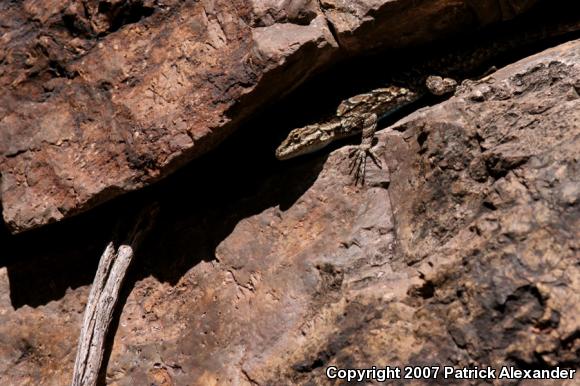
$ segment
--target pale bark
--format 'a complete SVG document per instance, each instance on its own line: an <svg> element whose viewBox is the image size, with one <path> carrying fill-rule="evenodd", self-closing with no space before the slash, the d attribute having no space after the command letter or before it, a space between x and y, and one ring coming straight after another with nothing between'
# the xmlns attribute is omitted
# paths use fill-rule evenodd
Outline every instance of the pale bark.
<svg viewBox="0 0 580 386"><path fill-rule="evenodd" d="M72 386L92 386L96 385L103 358L105 341L122 283L133 256L133 248L123 244L116 251L112 243L109 243L101 257L98 269L89 296L84 316L82 329L80 334L72 381Z"/></svg>

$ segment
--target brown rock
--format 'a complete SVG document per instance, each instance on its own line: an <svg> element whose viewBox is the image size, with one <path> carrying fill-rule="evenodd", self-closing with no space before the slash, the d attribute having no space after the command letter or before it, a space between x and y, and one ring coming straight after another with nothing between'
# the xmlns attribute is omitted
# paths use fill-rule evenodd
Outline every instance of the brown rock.
<svg viewBox="0 0 580 386"><path fill-rule="evenodd" d="M10 2L0 7L0 88L0 172L2 176L1 196L4 220L12 232L19 232L74 215L122 193L140 188L169 174L184 163L213 148L259 106L284 94L345 53L350 55L372 50L416 44L511 17L527 9L537 1L461 1L396 1L320 2L303 0L273 1L154 1L145 0L73 1ZM333 30L339 40L340 48L333 36Z"/></svg>
<svg viewBox="0 0 580 386"><path fill-rule="evenodd" d="M164 182L152 196L160 202L160 219L137 261L110 352L106 383L113 385L336 384L324 375L327 366L352 367L417 365L551 367L579 368L578 330L580 270L579 257L578 156L580 133L580 44L577 39L506 67L479 81L462 83L455 96L444 103L418 111L378 135L387 170L371 166L367 188L353 188L348 168L350 148L277 166L267 166L268 149L246 158L235 142L183 174ZM0 271L0 376L3 384L68 384L81 316L96 258L107 241L110 220L129 200L104 210L101 221L94 213L56 227L10 238L14 247L8 249L12 263ZM233 158L223 167L214 161L227 154ZM207 182L207 186L186 183L194 176ZM572 385L574 381L556 381L552 384Z"/></svg>

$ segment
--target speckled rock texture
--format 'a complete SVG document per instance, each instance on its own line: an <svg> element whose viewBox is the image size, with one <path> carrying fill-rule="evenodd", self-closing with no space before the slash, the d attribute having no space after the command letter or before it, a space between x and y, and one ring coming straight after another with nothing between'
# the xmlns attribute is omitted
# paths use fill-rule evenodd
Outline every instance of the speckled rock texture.
<svg viewBox="0 0 580 386"><path fill-rule="evenodd" d="M414 45L511 18L533 6L537 0L487 0L483 1L411 0L318 1L310 0L203 0L199 1L153 0L29 0L0 3L0 155L1 195L4 220L12 232L16 233L69 217L126 192L141 188L171 173L185 163L216 146L256 109L288 92L320 69L342 57L362 54L373 50Z"/></svg>
<svg viewBox="0 0 580 386"><path fill-rule="evenodd" d="M331 385L323 375L327 366L354 367L446 364L455 366L512 365L521 368L580 367L579 155L580 151L580 41L571 41L512 64L478 81L464 81L451 99L415 112L379 133L377 148L383 156L385 168L370 165L367 187L353 187L349 173L350 146L288 163L268 163L269 151L256 150L254 157L241 157L240 141L227 142L224 149L169 178L150 192L161 208L156 227L139 253L123 297L103 379L110 385ZM49 229L8 238L9 263L0 270L0 382L4 385L63 385L70 379L82 314L96 262L108 239L112 219L147 195L118 202ZM574 380L543 384L574 385ZM207 182L201 188L193 176Z"/></svg>

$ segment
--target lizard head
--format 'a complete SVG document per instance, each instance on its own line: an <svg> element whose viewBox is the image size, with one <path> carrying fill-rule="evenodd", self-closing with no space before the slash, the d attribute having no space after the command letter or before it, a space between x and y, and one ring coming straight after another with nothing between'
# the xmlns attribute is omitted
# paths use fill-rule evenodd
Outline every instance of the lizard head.
<svg viewBox="0 0 580 386"><path fill-rule="evenodd" d="M284 160L311 153L321 149L333 141L333 133L332 129L336 124L315 124L292 130L287 137L276 150L275 154L277 159Z"/></svg>

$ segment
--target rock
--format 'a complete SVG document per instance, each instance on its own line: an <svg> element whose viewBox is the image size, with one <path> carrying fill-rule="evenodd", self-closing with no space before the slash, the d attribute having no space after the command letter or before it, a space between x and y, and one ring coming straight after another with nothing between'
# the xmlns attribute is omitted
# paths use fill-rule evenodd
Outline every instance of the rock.
<svg viewBox="0 0 580 386"><path fill-rule="evenodd" d="M138 258L110 351L106 379L110 385L335 384L324 377L327 366L350 367L424 365L516 367L525 368L579 368L579 265L578 151L580 147L580 39L553 48L506 67L481 80L463 82L450 100L419 110L379 133L377 148L383 154L385 169L369 165L369 187L355 188L348 173L350 147L282 164L268 164L269 150L260 147L249 156L239 147L247 143L232 140L210 157L162 183L149 195L160 202L160 218ZM129 199L55 227L9 238L10 263L0 271L0 377L4 384L65 384L69 382L81 316L95 264L107 240L112 219L137 200ZM193 176L207 182L201 188ZM223 165L215 160L229 156Z"/></svg>
<svg viewBox="0 0 580 386"><path fill-rule="evenodd" d="M579 275L578 266L579 212L572 193L567 200L559 193L578 183L577 153L580 148L580 96L574 96L580 77L580 41L576 40L546 51L509 66L478 82L463 82L455 97L437 106L414 113L394 128L403 132L383 134L385 148L390 150L386 159L392 172L389 190L395 220L399 252L419 273L424 283L409 293L409 299L417 308L415 325L429 325L429 342L416 352L413 360L426 362L447 357L453 364L466 365L471 361L499 366L506 363L529 368L545 366L578 366L578 313L580 301L576 289Z"/></svg>
<svg viewBox="0 0 580 386"><path fill-rule="evenodd" d="M530 8L538 1L429 1L391 0L347 2L298 0L272 1L159 1L141 0L75 1L52 0L48 1L8 2L0 8L0 87L0 172L2 176L1 196L4 220L11 231L16 233L69 217L126 192L141 188L168 175L192 159L214 148L260 106L287 93L322 68L342 57L376 50L417 44L512 17Z"/></svg>

